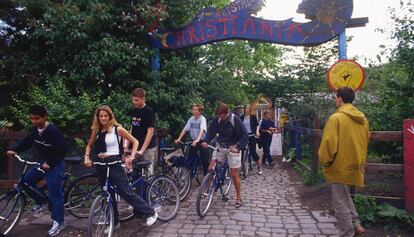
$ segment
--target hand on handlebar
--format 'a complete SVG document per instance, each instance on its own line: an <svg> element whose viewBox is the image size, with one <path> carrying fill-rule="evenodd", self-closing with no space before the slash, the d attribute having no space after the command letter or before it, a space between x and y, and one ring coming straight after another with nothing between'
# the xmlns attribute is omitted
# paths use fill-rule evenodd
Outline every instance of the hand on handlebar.
<svg viewBox="0 0 414 237"><path fill-rule="evenodd" d="M175 145L176 144L178 144L182 141L179 139L178 139L174 140Z"/></svg>
<svg viewBox="0 0 414 237"><path fill-rule="evenodd" d="M41 166L42 169L45 170L45 171L50 169L50 167L45 161Z"/></svg>
<svg viewBox="0 0 414 237"><path fill-rule="evenodd" d="M9 158L13 158L16 154L17 156L17 152L10 150L7 151L7 157Z"/></svg>
<svg viewBox="0 0 414 237"><path fill-rule="evenodd" d="M229 151L232 153L239 153L239 149L235 146L230 146Z"/></svg>
<svg viewBox="0 0 414 237"><path fill-rule="evenodd" d="M208 148L208 143L207 142L203 142L201 145L205 148Z"/></svg>

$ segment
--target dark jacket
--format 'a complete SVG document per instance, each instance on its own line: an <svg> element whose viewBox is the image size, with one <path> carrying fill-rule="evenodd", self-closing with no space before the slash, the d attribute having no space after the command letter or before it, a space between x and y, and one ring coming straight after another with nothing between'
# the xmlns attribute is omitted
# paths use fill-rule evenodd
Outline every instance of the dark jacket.
<svg viewBox="0 0 414 237"><path fill-rule="evenodd" d="M67 145L61 132L55 125L49 124L45 130L40 134L39 133L37 128L33 127L28 135L15 146L12 150L18 153L22 152L28 149L33 146L36 148L39 154L39 161L45 161L49 166L54 167L58 165L62 161L65 156L67 152Z"/></svg>
<svg viewBox="0 0 414 237"><path fill-rule="evenodd" d="M222 145L226 146L237 145L237 148L240 150L244 148L248 142L248 136L245 128L242 122L238 116L234 115L234 125L232 124L231 119L232 114L230 112L228 118L229 119L218 122L218 118L213 119L208 127L207 132L205 136L204 141L209 142L218 134L217 142Z"/></svg>
<svg viewBox="0 0 414 237"><path fill-rule="evenodd" d="M255 134L257 129L258 125L257 117L254 115L250 115L250 124L252 133ZM244 120L245 115L244 114L240 116L241 121L243 122Z"/></svg>

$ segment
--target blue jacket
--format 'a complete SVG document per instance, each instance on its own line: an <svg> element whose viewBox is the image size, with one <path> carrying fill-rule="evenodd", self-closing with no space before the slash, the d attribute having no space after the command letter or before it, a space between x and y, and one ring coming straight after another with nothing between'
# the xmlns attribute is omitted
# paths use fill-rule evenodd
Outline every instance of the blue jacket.
<svg viewBox="0 0 414 237"><path fill-rule="evenodd" d="M40 135L36 127L32 128L27 136L16 145L12 150L18 153L25 151L34 146L37 150L39 154L39 161L45 161L49 166L54 167L58 165L62 161L65 156L67 152L67 145L61 132L55 125L49 124L43 132Z"/></svg>

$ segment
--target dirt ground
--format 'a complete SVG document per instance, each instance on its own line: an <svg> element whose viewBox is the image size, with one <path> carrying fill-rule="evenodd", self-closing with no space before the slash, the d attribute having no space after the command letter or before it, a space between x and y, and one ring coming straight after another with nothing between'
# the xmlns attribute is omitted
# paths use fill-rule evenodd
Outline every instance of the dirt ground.
<svg viewBox="0 0 414 237"><path fill-rule="evenodd" d="M315 186L308 187L303 185L302 178L292 167L291 164L283 163L280 162L283 168L287 169L291 179L295 185L299 195L303 204L308 207L310 211L327 211L332 214L334 213L331 202L331 194L326 184ZM383 228L383 226L378 225L367 228L368 232L362 236L371 237L414 237L414 232L409 233L405 231L401 231L398 233L386 233Z"/></svg>

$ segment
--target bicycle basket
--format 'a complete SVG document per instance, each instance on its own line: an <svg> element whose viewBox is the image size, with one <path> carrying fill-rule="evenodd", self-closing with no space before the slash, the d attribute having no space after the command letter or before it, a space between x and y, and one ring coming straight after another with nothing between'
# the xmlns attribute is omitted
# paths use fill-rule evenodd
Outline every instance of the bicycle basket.
<svg viewBox="0 0 414 237"><path fill-rule="evenodd" d="M179 167L184 167L186 164L186 158L183 156L172 156L169 161L172 165L172 166Z"/></svg>

